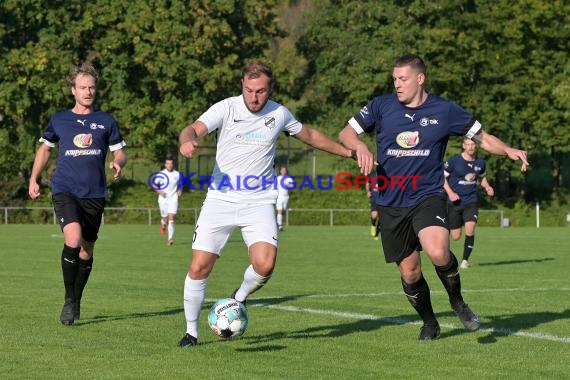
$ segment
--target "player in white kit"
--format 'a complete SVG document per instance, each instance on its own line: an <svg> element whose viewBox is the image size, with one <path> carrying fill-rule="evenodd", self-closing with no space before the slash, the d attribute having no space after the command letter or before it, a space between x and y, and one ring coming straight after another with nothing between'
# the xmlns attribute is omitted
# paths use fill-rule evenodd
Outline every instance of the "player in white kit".
<svg viewBox="0 0 570 380"><path fill-rule="evenodd" d="M289 194L289 190L294 189L294 182L292 177L288 175L288 171L287 167L283 166L279 170L279 175L277 178L277 187L278 193L276 202L277 220L278 229L281 231L283 230L283 218L286 213L288 208Z"/></svg>
<svg viewBox="0 0 570 380"><path fill-rule="evenodd" d="M243 303L249 295L262 287L272 275L277 255L278 232L274 211L278 185L273 169L278 137L286 132L307 144L324 151L346 157L355 157L363 171L369 171L373 164L372 153L362 155L360 150L354 152L331 140L323 134L298 122L287 108L269 99L273 86L273 71L262 62L254 61L245 66L242 73L242 95L224 99L212 106L194 122L182 131L179 138L181 155L192 159L201 137L216 130L217 136L216 161L212 176L212 181L195 227L192 248L192 259L184 287L184 308L186 320L186 332L178 345L182 347L196 346L198 339L198 318L204 302L208 277L231 233L236 227L240 227L244 241L248 248L250 264L245 271L242 284L230 296Z"/></svg>
<svg viewBox="0 0 570 380"><path fill-rule="evenodd" d="M156 178L155 183L157 187L156 191L158 194L158 201L161 218L161 227L160 231L163 236L168 231L167 240L167 245L169 246L173 245L174 241L175 224L178 207L178 199L182 192L182 186L180 186L180 173L176 170L174 170L174 161L172 157L167 157L165 160L164 168Z"/></svg>

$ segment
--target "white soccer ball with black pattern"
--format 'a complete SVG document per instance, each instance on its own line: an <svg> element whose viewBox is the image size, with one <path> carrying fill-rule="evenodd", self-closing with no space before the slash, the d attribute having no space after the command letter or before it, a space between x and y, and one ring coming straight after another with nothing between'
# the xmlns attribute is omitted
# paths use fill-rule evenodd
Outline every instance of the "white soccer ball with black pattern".
<svg viewBox="0 0 570 380"><path fill-rule="evenodd" d="M248 323L248 317L247 310L244 304L232 298L225 298L217 301L210 310L208 316L208 324L213 332L220 337L225 338L230 338L240 336L246 331Z"/></svg>

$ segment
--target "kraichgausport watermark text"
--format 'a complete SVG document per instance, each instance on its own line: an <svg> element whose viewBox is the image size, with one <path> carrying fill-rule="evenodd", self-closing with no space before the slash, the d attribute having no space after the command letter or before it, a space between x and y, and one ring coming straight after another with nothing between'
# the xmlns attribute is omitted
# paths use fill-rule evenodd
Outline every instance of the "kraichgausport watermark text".
<svg viewBox="0 0 570 380"><path fill-rule="evenodd" d="M357 190L369 183L374 190L404 190L409 189L416 190L418 186L417 181L421 179L422 175L394 175L389 177L382 175L371 176L361 175L354 175L348 172L340 172L335 175L319 175L314 178L308 175L300 176L267 177L251 175L242 176L238 175L234 177L222 176L217 182L212 175L198 175L194 172L186 174L179 171L177 190L214 190L225 191L256 190L277 190L281 189L292 190L353 190ZM152 190L161 191L168 187L170 179L164 172L154 172L148 178L148 184Z"/></svg>

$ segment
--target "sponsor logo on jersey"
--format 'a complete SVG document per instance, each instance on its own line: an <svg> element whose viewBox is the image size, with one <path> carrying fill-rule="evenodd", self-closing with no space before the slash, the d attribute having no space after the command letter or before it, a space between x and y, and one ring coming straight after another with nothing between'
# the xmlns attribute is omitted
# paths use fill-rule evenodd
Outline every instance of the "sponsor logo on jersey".
<svg viewBox="0 0 570 380"><path fill-rule="evenodd" d="M74 137L73 141L74 145L78 147L79 148L88 148L92 143L92 135L90 134L79 134Z"/></svg>
<svg viewBox="0 0 570 380"><path fill-rule="evenodd" d="M102 152L101 149L78 149L74 150L66 150L65 152L65 156L71 156L75 157L80 156L101 155Z"/></svg>
<svg viewBox="0 0 570 380"><path fill-rule="evenodd" d="M438 125L438 120L436 119L430 119L425 117L420 119L420 124L421 126L434 125Z"/></svg>
<svg viewBox="0 0 570 380"><path fill-rule="evenodd" d="M400 133L396 138L396 141L398 145L404 148L412 148L419 144L419 132L415 131L414 132L410 131Z"/></svg>
<svg viewBox="0 0 570 380"><path fill-rule="evenodd" d="M243 134L237 134L234 138L234 142L239 144L250 145L270 146L273 142L272 138L262 133L256 132L250 132Z"/></svg>
<svg viewBox="0 0 570 380"><path fill-rule="evenodd" d="M100 124L92 123L91 123L89 127L93 130L100 129L104 130L105 128L105 126Z"/></svg>

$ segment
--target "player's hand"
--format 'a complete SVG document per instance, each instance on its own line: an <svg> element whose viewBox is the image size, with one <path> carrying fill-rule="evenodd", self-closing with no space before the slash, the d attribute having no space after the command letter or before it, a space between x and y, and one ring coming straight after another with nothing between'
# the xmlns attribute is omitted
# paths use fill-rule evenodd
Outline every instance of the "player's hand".
<svg viewBox="0 0 570 380"><path fill-rule="evenodd" d="M457 193L453 192L449 195L449 198L451 202L455 202L459 200L460 198L460 197Z"/></svg>
<svg viewBox="0 0 570 380"><path fill-rule="evenodd" d="M114 161L111 161L109 165L109 168L114 170L114 180L118 180L121 178L122 174L122 170L121 166Z"/></svg>
<svg viewBox="0 0 570 380"><path fill-rule="evenodd" d="M189 140L181 145L179 150L182 155L187 158L192 159L195 151L198 146L198 141L194 140Z"/></svg>
<svg viewBox="0 0 570 380"><path fill-rule="evenodd" d="M525 172L528 166L530 165L527 160L527 152L522 150L511 148L507 148L506 151L507 156L511 159L517 161L515 160L520 160L522 161L521 172Z"/></svg>
<svg viewBox="0 0 570 380"><path fill-rule="evenodd" d="M493 195L494 197L494 189L490 186L485 189L488 196L492 197Z"/></svg>
<svg viewBox="0 0 570 380"><path fill-rule="evenodd" d="M29 195L31 199L37 199L40 195L40 188L38 183L36 182L30 182L29 187Z"/></svg>
<svg viewBox="0 0 570 380"><path fill-rule="evenodd" d="M359 169L362 174L367 175L371 173L374 168L375 162L373 155L365 144L360 144L356 149L351 152L351 156L357 161Z"/></svg>

